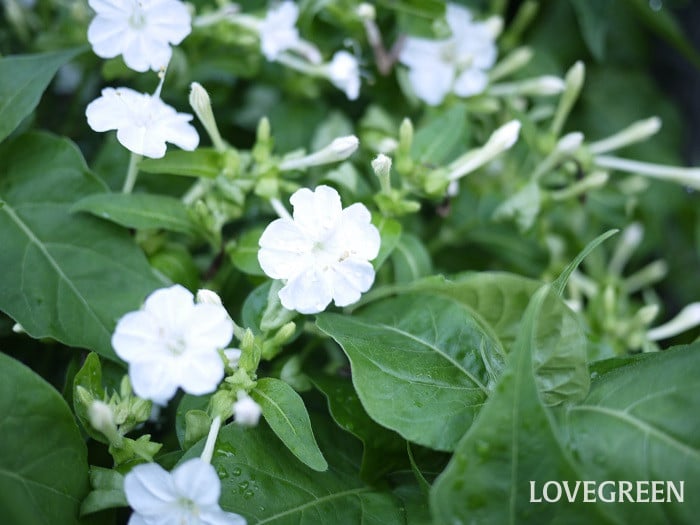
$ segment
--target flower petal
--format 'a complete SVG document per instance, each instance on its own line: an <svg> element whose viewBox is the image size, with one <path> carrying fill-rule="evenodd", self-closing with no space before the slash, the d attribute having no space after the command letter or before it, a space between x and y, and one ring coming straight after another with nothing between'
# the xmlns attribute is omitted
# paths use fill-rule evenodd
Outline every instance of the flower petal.
<svg viewBox="0 0 700 525"><path fill-rule="evenodd" d="M303 233L294 221L287 219L277 219L268 225L261 236L259 242L260 249L258 253L258 260L265 274L274 279L289 279L297 275L314 262L310 254L313 248L313 241Z"/></svg>
<svg viewBox="0 0 700 525"><path fill-rule="evenodd" d="M102 132L115 129L127 125L131 122L129 107L134 96L139 94L128 88L106 88L102 90L101 96L91 102L86 109L86 115L89 126L95 131Z"/></svg>
<svg viewBox="0 0 700 525"><path fill-rule="evenodd" d="M441 62L433 62L432 64L426 65L419 69L415 68L410 69L408 77L416 96L428 104L434 106L439 105L451 90L454 79L454 68Z"/></svg>
<svg viewBox="0 0 700 525"><path fill-rule="evenodd" d="M224 374L224 363L218 352L213 351L209 353L197 353L193 355L182 356L177 365L171 371L173 378L182 389L186 392L193 395L201 395L212 392L216 389L223 378Z"/></svg>
<svg viewBox="0 0 700 525"><path fill-rule="evenodd" d="M140 397L146 399L151 400L160 405L165 405L175 394L178 387L177 378L173 372L178 369L173 365L172 358L165 356L158 356L157 358L147 361L131 362L129 368L129 375L134 392Z"/></svg>
<svg viewBox="0 0 700 525"><path fill-rule="evenodd" d="M399 55L400 62L412 68L421 69L428 67L436 61L440 60L445 45L445 41L440 41L414 37L405 38L404 44Z"/></svg>
<svg viewBox="0 0 700 525"><path fill-rule="evenodd" d="M217 507L215 508L200 509L200 513L199 515L200 519L204 525L246 525L247 523L244 517L234 513L226 512Z"/></svg>
<svg viewBox="0 0 700 525"><path fill-rule="evenodd" d="M469 29L472 24L472 17L470 11L466 8L460 5L452 3L448 3L446 7L445 18L454 36L464 33L465 29Z"/></svg>
<svg viewBox="0 0 700 525"><path fill-rule="evenodd" d="M144 12L149 22L149 30L152 30L154 35L160 40L177 46L191 31L191 16L185 4L178 1L166 0L154 2L150 5L144 8Z"/></svg>
<svg viewBox="0 0 700 525"><path fill-rule="evenodd" d="M162 120L154 128L152 132L164 141L174 144L187 151L193 151L199 145L199 136L195 128L189 122L193 118L190 114L178 113L170 117Z"/></svg>
<svg viewBox="0 0 700 525"><path fill-rule="evenodd" d="M214 505L218 507L218 502L221 490L221 483L214 467L208 463L199 458L193 458L181 464L171 472L174 485L180 497L184 497L191 500L199 506L207 506Z"/></svg>
<svg viewBox="0 0 700 525"><path fill-rule="evenodd" d="M150 312L136 311L125 314L118 322L111 339L112 346L119 357L124 360L130 362L146 359L150 360L154 355L167 353L167 349L160 333L158 320Z"/></svg>
<svg viewBox="0 0 700 525"><path fill-rule="evenodd" d="M191 348L203 349L205 351L214 351L226 347L231 340L233 333L233 323L224 306L203 303L195 305L188 318L186 334L187 346Z"/></svg>
<svg viewBox="0 0 700 525"><path fill-rule="evenodd" d="M340 196L336 190L326 185L320 185L313 191L307 188L298 189L289 199L294 208L293 217L296 224L303 233L314 241L322 241L336 225L342 211Z"/></svg>
<svg viewBox="0 0 700 525"><path fill-rule="evenodd" d="M278 294L283 306L289 310L295 310L304 314L309 314L318 313L324 310L328 305L332 298L332 294L330 284L326 276L312 267L287 282Z"/></svg>
<svg viewBox="0 0 700 525"><path fill-rule="evenodd" d="M128 503L137 513L145 515L155 515L167 512L168 508L175 502L178 496L171 475L159 465L155 463L148 463L135 466L124 478L124 490Z"/></svg>
<svg viewBox="0 0 700 525"><path fill-rule="evenodd" d="M371 215L368 209L362 203L356 203L343 210L340 223L335 235L336 239L335 242L351 255L355 256L359 259L372 260L377 257L380 248L381 242L379 231L371 222Z"/></svg>
<svg viewBox="0 0 700 525"><path fill-rule="evenodd" d="M372 286L375 277L375 273L371 264L363 260L351 259L346 259L334 267L330 275L333 297L335 305L341 307L349 305L359 300L361 293L366 292Z"/></svg>
<svg viewBox="0 0 700 525"><path fill-rule="evenodd" d="M117 56L122 53L125 33L128 31L128 25L126 21L109 19L102 16L98 16L93 19L88 28L87 36L95 54L103 58L112 58Z"/></svg>
<svg viewBox="0 0 700 525"><path fill-rule="evenodd" d="M473 68L465 71L457 78L454 87L454 92L458 95L464 97L471 96L483 92L486 88L488 84L488 76L484 71Z"/></svg>

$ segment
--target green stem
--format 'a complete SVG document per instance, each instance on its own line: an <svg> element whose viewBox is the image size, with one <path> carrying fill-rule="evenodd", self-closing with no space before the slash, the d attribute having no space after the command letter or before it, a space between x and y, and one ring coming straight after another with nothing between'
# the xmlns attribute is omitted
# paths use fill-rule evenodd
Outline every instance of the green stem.
<svg viewBox="0 0 700 525"><path fill-rule="evenodd" d="M132 152L131 154L128 168L127 173L122 190L122 193L128 194L132 191L136 181L138 173L138 164L143 156Z"/></svg>

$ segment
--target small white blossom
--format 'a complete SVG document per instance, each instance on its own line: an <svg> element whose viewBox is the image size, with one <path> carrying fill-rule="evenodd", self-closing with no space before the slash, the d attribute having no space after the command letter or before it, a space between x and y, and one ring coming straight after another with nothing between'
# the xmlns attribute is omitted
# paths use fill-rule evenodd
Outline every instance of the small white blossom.
<svg viewBox="0 0 700 525"><path fill-rule="evenodd" d="M333 299L337 306L346 306L357 301L373 284L375 275L373 267L369 262L377 256L380 248L380 237L377 228L371 224L371 214L363 204L356 203L342 210L340 195L333 188L323 185L312 191L306 188L298 190L291 196L290 201L294 208L293 218L277 219L267 226L259 241L258 259L264 272L271 278L286 280L286 284L279 292L281 303L286 309L308 314L322 312Z"/></svg>
<svg viewBox="0 0 700 525"><path fill-rule="evenodd" d="M181 464L170 473L154 462L135 466L124 478L124 490L128 503L135 510L127 525L154 525L171 524L204 525L246 525L246 520L240 515L223 511L218 504L221 491L221 482L213 466L199 458L193 458Z"/></svg>
<svg viewBox="0 0 700 525"><path fill-rule="evenodd" d="M361 84L359 72L359 65L357 59L351 54L346 51L338 51L333 56L330 63L326 65L327 74L331 83L344 92L349 100L354 100L358 98Z"/></svg>
<svg viewBox="0 0 700 525"><path fill-rule="evenodd" d="M259 32L262 54L270 61L274 61L282 52L297 47L300 42L299 32L295 26L298 18L299 12L298 6L292 1L286 1L268 10L266 17L261 22L259 26Z"/></svg>
<svg viewBox="0 0 700 525"><path fill-rule="evenodd" d="M233 369L238 368L241 355L242 355L242 350L237 348L228 348L224 350L224 354L228 362L228 366Z"/></svg>
<svg viewBox="0 0 700 525"><path fill-rule="evenodd" d="M117 138L122 145L134 153L153 158L162 158L166 151L166 142L172 143L186 150L193 151L200 141L196 130L189 122L193 118L191 114L180 113L162 101L159 96L139 93L129 88L103 88L101 96L90 103L85 110L88 123L94 131L102 132L117 129Z"/></svg>
<svg viewBox="0 0 700 525"><path fill-rule="evenodd" d="M173 397L178 387L193 395L200 395L214 391L224 376L224 362L217 351L228 344L233 334L233 323L223 306L206 303L195 303L192 293L180 285L154 291L147 299L141 310L128 313L119 320L112 338L112 344L118 356L129 363L129 374L134 391L140 397L164 404Z"/></svg>
<svg viewBox="0 0 700 525"><path fill-rule="evenodd" d="M488 76L486 72L494 65L497 55L493 25L486 22L474 22L470 12L464 7L449 3L446 10L446 19L452 33L451 37L443 40L433 40L413 37L407 38L399 56L399 61L409 67L408 78L417 97L430 105L439 105L449 93L453 92L459 96L466 97L483 92L488 85Z"/></svg>
<svg viewBox="0 0 700 525"><path fill-rule="evenodd" d="M195 301L198 303L210 304L218 306L222 306L222 301L219 295L215 292L211 290L207 289L199 289L195 297Z"/></svg>
<svg viewBox="0 0 700 525"><path fill-rule="evenodd" d="M149 69L157 71L167 66L172 54L171 45L178 45L191 31L191 18L188 10L182 2L177 0L89 0L89 4L97 15L92 21L88 29L88 39L95 53L102 58L111 58L122 55L127 66L136 71L143 72Z"/></svg>
<svg viewBox="0 0 700 525"><path fill-rule="evenodd" d="M233 410L236 423L242 426L255 426L258 424L262 411L260 405L244 392L239 392L238 399L234 404Z"/></svg>

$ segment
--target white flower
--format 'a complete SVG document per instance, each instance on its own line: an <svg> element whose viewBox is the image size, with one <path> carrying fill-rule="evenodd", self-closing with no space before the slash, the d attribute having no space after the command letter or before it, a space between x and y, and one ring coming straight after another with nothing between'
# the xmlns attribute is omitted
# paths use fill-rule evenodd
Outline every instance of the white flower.
<svg viewBox="0 0 700 525"><path fill-rule="evenodd" d="M153 292L147 299L141 310L128 313L119 320L112 338L112 344L118 356L129 363L129 374L135 394L163 405L174 395L178 387L193 395L200 395L214 391L224 376L224 362L217 351L228 344L233 334L233 323L223 306L206 303L195 304L193 294L179 284Z"/></svg>
<svg viewBox="0 0 700 525"><path fill-rule="evenodd" d="M286 218L274 220L264 231L259 242L258 259L264 272L273 279L283 279L287 282L278 294L284 308L306 314L322 312L332 299L337 306L346 306L357 301L373 284L375 273L370 261L378 255L380 238L377 228L371 224L371 215L363 204L357 203L343 209L339 195L333 188L322 185L312 191L306 188L298 190L291 196L290 201L294 208L293 219Z"/></svg>
<svg viewBox="0 0 700 525"><path fill-rule="evenodd" d="M124 478L124 489L128 503L135 510L127 525L156 525L171 524L204 525L246 525L246 520L240 515L223 511L218 504L221 491L221 482L213 466L199 458L193 458L181 464L170 473L154 462L135 466Z"/></svg>
<svg viewBox="0 0 700 525"><path fill-rule="evenodd" d="M102 58L112 58L121 54L127 66L132 69L141 72L151 69L157 71L166 67L170 60L172 52L170 45L178 45L191 31L191 17L185 5L177 0L89 0L89 4L97 15L92 21L88 29L88 39L95 53Z"/></svg>
<svg viewBox="0 0 700 525"><path fill-rule="evenodd" d="M344 91L349 100L354 100L358 98L360 87L359 65L356 58L346 51L337 51L334 55L330 62L326 66L326 70L329 80L338 88Z"/></svg>
<svg viewBox="0 0 700 525"><path fill-rule="evenodd" d="M242 350L237 348L228 348L224 350L224 354L228 362L228 366L233 369L238 369L240 359L242 354Z"/></svg>
<svg viewBox="0 0 700 525"><path fill-rule="evenodd" d="M266 16L261 22L259 26L259 34L261 42L261 49L265 57L270 61L274 61L282 52L297 47L300 41L298 30L295 26L299 14L299 10L296 4L291 1L286 1L269 10Z"/></svg>
<svg viewBox="0 0 700 525"><path fill-rule="evenodd" d="M497 55L494 30L488 22L474 22L469 11L464 7L449 3L446 12L446 19L452 33L450 38L442 40L433 40L412 37L407 38L400 53L399 60L409 68L408 78L417 96L431 106L440 104L448 93L453 92L459 96L466 97L481 93L486 88L488 81L487 71L494 65Z"/></svg>
<svg viewBox="0 0 700 525"><path fill-rule="evenodd" d="M199 142L199 137L195 129L189 122L193 118L191 114L180 113L162 101L159 96L139 93L129 88L106 88L102 90L102 95L87 106L86 113L88 123L93 130L100 132L116 129L119 142L125 147L134 153L153 158L164 157L166 150L166 142L170 142L186 150L194 150Z"/></svg>
<svg viewBox="0 0 700 525"><path fill-rule="evenodd" d="M244 392L240 391L238 395L238 399L234 404L233 410L236 423L242 426L255 426L258 424L262 411L260 405Z"/></svg>

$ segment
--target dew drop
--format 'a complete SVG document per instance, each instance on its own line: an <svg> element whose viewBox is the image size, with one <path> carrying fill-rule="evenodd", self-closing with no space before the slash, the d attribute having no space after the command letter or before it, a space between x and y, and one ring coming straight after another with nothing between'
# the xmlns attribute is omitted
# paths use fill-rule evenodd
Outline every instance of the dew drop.
<svg viewBox="0 0 700 525"><path fill-rule="evenodd" d="M218 467L216 470L218 477L223 480L227 478L229 474L228 473L226 469L222 467Z"/></svg>
<svg viewBox="0 0 700 525"><path fill-rule="evenodd" d="M238 484L239 488L243 490L247 489L249 485L249 482L247 481L243 481L239 483Z"/></svg>
<svg viewBox="0 0 700 525"><path fill-rule="evenodd" d="M243 495L244 499L249 499L253 497L254 495L253 491L249 490L246 490Z"/></svg>
<svg viewBox="0 0 700 525"><path fill-rule="evenodd" d="M236 467L232 470L232 474L235 476L240 476L242 472L241 468L237 467Z"/></svg>

